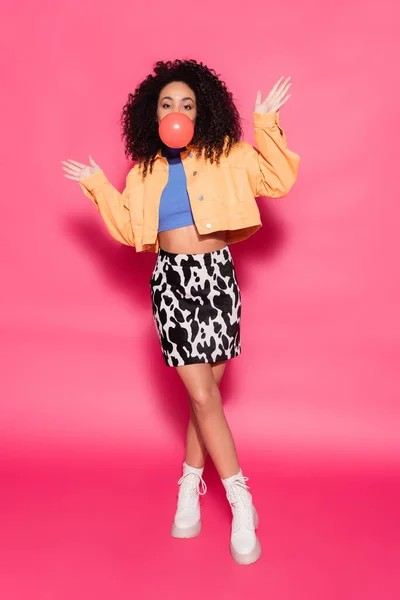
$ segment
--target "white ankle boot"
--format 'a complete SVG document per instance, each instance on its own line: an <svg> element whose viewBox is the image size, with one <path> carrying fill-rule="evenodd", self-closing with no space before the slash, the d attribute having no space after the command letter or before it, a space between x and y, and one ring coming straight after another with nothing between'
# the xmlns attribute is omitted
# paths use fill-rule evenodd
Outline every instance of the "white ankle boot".
<svg viewBox="0 0 400 600"><path fill-rule="evenodd" d="M238 474L222 481L226 491L227 498L230 503L233 515L231 539L230 546L232 557L238 564L245 565L251 564L258 560L261 554L261 546L255 532L258 526L258 515L253 505L252 498L247 485L248 478L243 476L240 470Z"/></svg>
<svg viewBox="0 0 400 600"><path fill-rule="evenodd" d="M201 528L201 522L199 496L205 494L207 490L206 485L202 477L204 468L199 469L191 467L185 463L183 465L183 475L178 482L180 487L178 495L178 504L177 509L172 527L171 535L176 538L191 538L199 535Z"/></svg>

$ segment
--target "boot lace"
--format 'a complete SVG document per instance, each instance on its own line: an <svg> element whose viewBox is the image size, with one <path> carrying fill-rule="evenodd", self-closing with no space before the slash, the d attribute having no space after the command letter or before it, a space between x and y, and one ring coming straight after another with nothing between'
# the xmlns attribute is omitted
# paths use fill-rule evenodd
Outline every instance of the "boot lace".
<svg viewBox="0 0 400 600"><path fill-rule="evenodd" d="M198 496L202 496L206 494L207 490L206 484L202 477L196 473L192 472L187 472L178 480L178 484L187 499L189 508L197 501ZM194 486L193 475L196 481Z"/></svg>
<svg viewBox="0 0 400 600"><path fill-rule="evenodd" d="M240 476L227 486L226 496L232 509L234 517L238 520L239 526L245 525L246 521L246 510L245 512L247 494L251 488L245 483L248 481L248 477Z"/></svg>

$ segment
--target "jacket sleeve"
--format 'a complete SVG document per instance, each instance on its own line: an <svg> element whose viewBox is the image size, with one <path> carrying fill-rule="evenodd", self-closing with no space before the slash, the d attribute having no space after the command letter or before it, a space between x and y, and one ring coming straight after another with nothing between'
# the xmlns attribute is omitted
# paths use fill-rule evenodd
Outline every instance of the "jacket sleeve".
<svg viewBox="0 0 400 600"><path fill-rule="evenodd" d="M300 157L288 149L285 135L279 124L279 116L277 112L263 114L253 113L255 131L254 135L258 150L251 146L246 161L246 166L253 191L255 197L262 196L277 198L281 197L288 193L296 180L297 176Z"/></svg>
<svg viewBox="0 0 400 600"><path fill-rule="evenodd" d="M109 232L114 239L123 244L131 246L135 246L133 231L127 199L127 186L122 193L122 194L115 189L107 179L103 171L101 170L79 182L79 183L85 195L91 199L97 207Z"/></svg>

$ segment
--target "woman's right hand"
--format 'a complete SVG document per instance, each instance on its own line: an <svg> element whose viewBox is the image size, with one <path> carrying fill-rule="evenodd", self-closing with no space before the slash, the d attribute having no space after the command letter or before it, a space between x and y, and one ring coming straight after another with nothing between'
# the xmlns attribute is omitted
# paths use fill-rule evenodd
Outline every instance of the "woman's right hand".
<svg viewBox="0 0 400 600"><path fill-rule="evenodd" d="M102 169L94 162L94 160L89 156L90 167L81 163L71 159L69 159L66 161L61 161L63 165L63 170L65 171L64 176L69 179L77 181L81 181L97 172Z"/></svg>

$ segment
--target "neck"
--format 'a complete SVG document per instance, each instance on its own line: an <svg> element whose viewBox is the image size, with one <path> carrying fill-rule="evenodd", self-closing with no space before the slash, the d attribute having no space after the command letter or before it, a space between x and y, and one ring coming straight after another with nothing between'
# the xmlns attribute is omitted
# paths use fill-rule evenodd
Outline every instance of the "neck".
<svg viewBox="0 0 400 600"><path fill-rule="evenodd" d="M175 157L179 156L181 152L185 150L185 147L181 148L172 148L165 146L162 147L162 152L163 156L170 157Z"/></svg>

